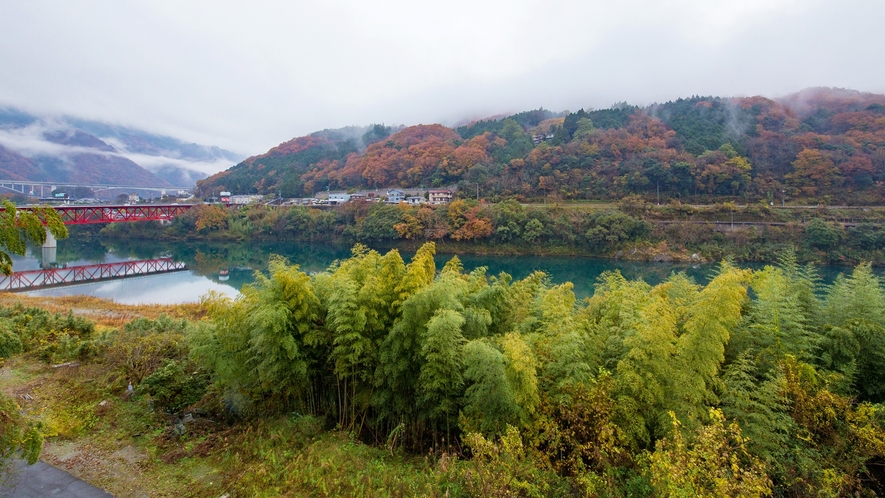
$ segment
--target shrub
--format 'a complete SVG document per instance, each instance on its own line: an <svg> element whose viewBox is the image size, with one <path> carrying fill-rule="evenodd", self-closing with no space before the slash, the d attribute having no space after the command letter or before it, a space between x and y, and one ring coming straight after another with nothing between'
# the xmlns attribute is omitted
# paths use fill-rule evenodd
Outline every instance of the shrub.
<svg viewBox="0 0 885 498"><path fill-rule="evenodd" d="M23 346L21 341L18 336L14 331L12 322L8 319L2 318L0 321L0 358L9 358L23 351Z"/></svg>
<svg viewBox="0 0 885 498"><path fill-rule="evenodd" d="M673 430L670 438L658 441L656 451L650 455L649 470L651 483L657 496L735 496L758 497L771 495L772 484L766 473L764 464L746 451L746 442L736 421L727 424L721 412L711 408L710 416L712 424L698 428L691 442L686 441L679 423L671 412Z"/></svg>
<svg viewBox="0 0 885 498"><path fill-rule="evenodd" d="M594 250L601 251L618 249L626 243L647 240L652 228L649 223L619 211L606 211L592 216L590 220L591 227L585 234L588 243Z"/></svg>
<svg viewBox="0 0 885 498"><path fill-rule="evenodd" d="M509 426L497 443L489 440L477 433L469 433L463 439L464 444L469 448L473 456L472 460L460 462L452 469L450 479L464 488L469 496L501 497L506 496L551 496L567 494L567 486L564 481L548 470L539 467L540 460L535 459L529 449L524 446L521 435L515 427Z"/></svg>
<svg viewBox="0 0 885 498"><path fill-rule="evenodd" d="M13 399L0 392L0 477L13 457L22 457L30 464L36 463L42 450L43 438L39 424L26 420L20 413L19 408Z"/></svg>
<svg viewBox="0 0 885 498"><path fill-rule="evenodd" d="M196 365L188 361L171 360L167 359L161 367L156 369L142 380L136 392L140 394L149 394L158 408L174 413L179 412L200 400L207 390L209 383L209 377L205 372L201 372Z"/></svg>
<svg viewBox="0 0 885 498"><path fill-rule="evenodd" d="M0 332L0 337L6 336L6 342L14 349L16 340L8 338L14 334L21 345L21 352L33 353L45 362L55 362L84 357L91 351L91 343L94 326L92 322L69 313L65 316L50 313L40 308L25 307L18 305L11 308L0 308L0 316L4 320L0 328L6 330L7 334Z"/></svg>
<svg viewBox="0 0 885 498"><path fill-rule="evenodd" d="M104 356L105 361L115 368L125 379L136 385L163 365L168 360L182 360L188 356L184 333L188 326L187 320L174 320L164 315L156 320L137 318L127 323L123 330L115 333L108 337L107 350Z"/></svg>
<svg viewBox="0 0 885 498"><path fill-rule="evenodd" d="M826 251L835 248L844 237L844 230L839 226L826 222L819 218L813 218L806 227L806 241L811 247Z"/></svg>

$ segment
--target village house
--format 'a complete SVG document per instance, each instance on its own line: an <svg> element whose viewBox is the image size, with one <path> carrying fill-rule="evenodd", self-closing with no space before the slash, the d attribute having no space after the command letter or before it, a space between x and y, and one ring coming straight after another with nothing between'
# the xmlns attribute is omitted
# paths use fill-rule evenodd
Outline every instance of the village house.
<svg viewBox="0 0 885 498"><path fill-rule="evenodd" d="M425 198L420 196L408 196L410 197L406 197L405 202L409 205L418 205L422 204L426 202Z"/></svg>
<svg viewBox="0 0 885 498"><path fill-rule="evenodd" d="M351 195L345 192L330 192L328 195L328 203L331 205L336 205L346 203L351 199Z"/></svg>
<svg viewBox="0 0 885 498"><path fill-rule="evenodd" d="M432 204L444 204L448 203L452 200L453 192L447 189L441 190L432 190L428 191L429 197L429 202Z"/></svg>
<svg viewBox="0 0 885 498"><path fill-rule="evenodd" d="M230 203L236 205L246 205L255 203L259 202L263 197L259 195L232 195L228 198Z"/></svg>
<svg viewBox="0 0 885 498"><path fill-rule="evenodd" d="M552 140L556 137L554 133L550 133L546 134L536 134L532 136L532 138L534 145L538 145L543 142Z"/></svg>
<svg viewBox="0 0 885 498"><path fill-rule="evenodd" d="M405 194L402 190L396 189L387 190L387 203L396 204L403 202L405 198Z"/></svg>

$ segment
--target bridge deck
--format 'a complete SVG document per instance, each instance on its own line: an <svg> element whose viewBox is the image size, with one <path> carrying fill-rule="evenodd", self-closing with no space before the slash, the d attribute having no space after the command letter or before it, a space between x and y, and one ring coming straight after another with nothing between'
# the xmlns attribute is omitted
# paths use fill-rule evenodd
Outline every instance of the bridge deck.
<svg viewBox="0 0 885 498"><path fill-rule="evenodd" d="M0 179L0 187L24 194L27 187L34 191L36 186L45 189L53 189L61 187L79 187L88 188L95 191L110 190L131 190L156 191L160 192L167 191L191 191L194 186L182 186L162 185L156 186L107 184L97 183L83 183L21 180L4 179Z"/></svg>
<svg viewBox="0 0 885 498"><path fill-rule="evenodd" d="M0 275L0 291L22 291L82 283L93 282L136 276L182 271L187 269L185 263L173 261L171 257L154 259L108 263L16 272L8 276Z"/></svg>
<svg viewBox="0 0 885 498"><path fill-rule="evenodd" d="M175 204L168 205L92 206L75 206L67 205L54 207L65 224L70 225L102 223L159 220L170 220L190 209L194 205Z"/></svg>
<svg viewBox="0 0 885 498"><path fill-rule="evenodd" d="M170 220L196 205L192 204L176 204L166 205L147 204L143 205L70 205L52 206L59 214L65 225L73 225L118 222L146 221L155 220ZM25 206L17 209L27 210L31 208Z"/></svg>

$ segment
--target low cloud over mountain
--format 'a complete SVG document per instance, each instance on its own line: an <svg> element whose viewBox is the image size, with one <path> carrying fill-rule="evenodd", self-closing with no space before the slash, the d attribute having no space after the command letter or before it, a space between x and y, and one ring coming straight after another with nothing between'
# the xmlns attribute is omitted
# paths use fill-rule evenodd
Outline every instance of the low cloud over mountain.
<svg viewBox="0 0 885 498"><path fill-rule="evenodd" d="M119 184L146 186L190 186L200 179L227 168L243 158L239 155L216 147L183 142L177 139L104 123L68 117L35 116L12 108L0 108L0 179Z"/></svg>

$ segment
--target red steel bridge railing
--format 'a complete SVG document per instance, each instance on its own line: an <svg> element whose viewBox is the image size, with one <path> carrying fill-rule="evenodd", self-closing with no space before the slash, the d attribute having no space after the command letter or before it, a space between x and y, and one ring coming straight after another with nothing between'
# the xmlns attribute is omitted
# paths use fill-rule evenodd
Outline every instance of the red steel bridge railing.
<svg viewBox="0 0 885 498"><path fill-rule="evenodd" d="M54 268L16 272L8 276L0 275L0 291L15 291L66 285L145 275L187 270L185 263L173 261L171 257L155 259L132 261Z"/></svg>
<svg viewBox="0 0 885 498"><path fill-rule="evenodd" d="M54 206L65 225L93 224L98 223L144 221L155 220L170 220L190 209L194 205L182 204L167 205L95 206Z"/></svg>
<svg viewBox="0 0 885 498"><path fill-rule="evenodd" d="M191 204L175 204L173 205L148 205L94 206L90 205L76 206L68 205L51 207L58 212L64 224L71 225L118 222L126 222L160 220L170 220L195 206ZM19 207L20 210L30 210L30 207Z"/></svg>

